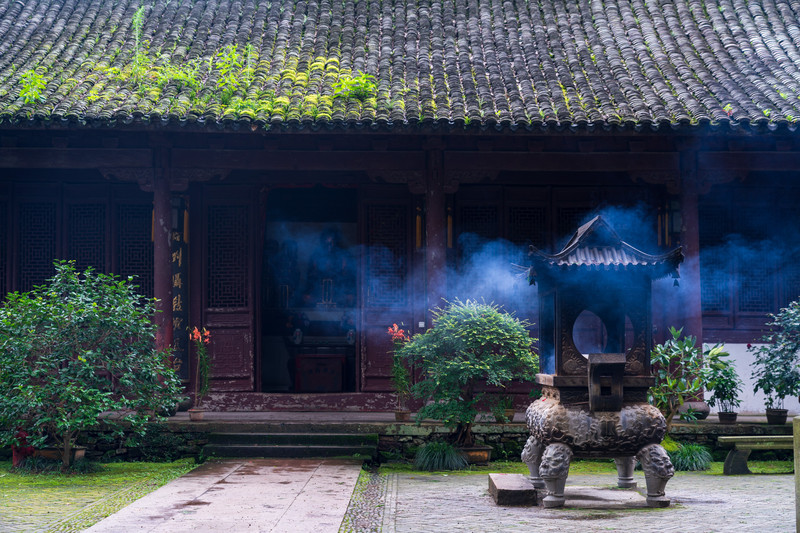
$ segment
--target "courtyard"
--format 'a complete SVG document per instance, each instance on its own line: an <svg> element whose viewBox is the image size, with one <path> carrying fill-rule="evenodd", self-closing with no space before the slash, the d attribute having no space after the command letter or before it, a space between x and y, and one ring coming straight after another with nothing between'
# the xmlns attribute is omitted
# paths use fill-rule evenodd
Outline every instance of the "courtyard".
<svg viewBox="0 0 800 533"><path fill-rule="evenodd" d="M423 473L395 464L372 469L363 469L360 461L336 459L212 459L180 478L133 502L130 495L142 496L143 483L158 481L141 479L128 486L113 486L110 491L91 493L50 489L21 504L7 485L0 496L0 532L55 531L82 531L116 506L122 510L91 528L91 532L136 531L207 531L422 532L494 532L517 531L567 532L602 531L636 532L653 531L697 532L752 531L756 523L761 531L794 532L794 479L791 474L763 473L747 476L722 476L720 463L714 463L709 473L678 472L666 488L672 504L666 509L648 509L638 490L616 490L613 465L597 462L578 463L569 478L566 491L567 503L563 509L497 506L488 492L487 471L521 471L518 463L499 463L465 472ZM786 472L789 462L754 462L751 466L755 472ZM640 488L644 486L643 474L637 470L634 476Z"/></svg>

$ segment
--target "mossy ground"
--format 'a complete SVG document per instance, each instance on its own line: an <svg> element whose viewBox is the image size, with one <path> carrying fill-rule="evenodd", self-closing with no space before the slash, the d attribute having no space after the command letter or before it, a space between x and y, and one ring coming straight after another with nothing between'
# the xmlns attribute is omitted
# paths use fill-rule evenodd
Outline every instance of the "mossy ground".
<svg viewBox="0 0 800 533"><path fill-rule="evenodd" d="M41 474L21 473L11 470L11 462L0 462L0 530L23 531L27 530L46 531L81 531L139 498L196 467L193 460L181 460L170 463L113 463L100 465L99 471L88 474L69 474L53 473Z"/></svg>

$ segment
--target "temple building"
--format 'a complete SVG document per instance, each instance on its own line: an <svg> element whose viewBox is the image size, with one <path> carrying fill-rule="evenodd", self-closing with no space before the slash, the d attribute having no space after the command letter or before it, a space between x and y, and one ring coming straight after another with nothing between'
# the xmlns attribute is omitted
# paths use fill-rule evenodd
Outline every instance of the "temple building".
<svg viewBox="0 0 800 533"><path fill-rule="evenodd" d="M174 346L188 382L195 362L187 338L190 327L207 327L211 332L213 409L390 410L391 340L385 330L396 322L412 333L430 327L429 309L455 297L492 300L538 324L537 290L514 275L513 265L527 266L529 246L556 254L581 225L601 214L630 246L654 256L682 246L681 278L660 280L652 289L653 340L663 341L671 325L708 343L723 342L737 358L740 376L749 377L747 344L759 340L767 315L800 296L800 187L800 5L790 0L535 0L529 1L407 0L59 0L28 2L0 1L0 294L28 290L53 274L53 259L74 259L79 267L133 276L143 292L158 299L159 343ZM602 351L608 336L594 316L575 324L587 350ZM761 411L762 401L748 395L741 411Z"/></svg>

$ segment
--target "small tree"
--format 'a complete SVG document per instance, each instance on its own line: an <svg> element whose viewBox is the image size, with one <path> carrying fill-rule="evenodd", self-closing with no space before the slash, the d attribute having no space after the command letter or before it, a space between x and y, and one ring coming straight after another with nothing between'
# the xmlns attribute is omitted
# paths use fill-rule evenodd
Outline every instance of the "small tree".
<svg viewBox="0 0 800 533"><path fill-rule="evenodd" d="M733 413L741 402L738 397L741 393L743 384L737 373L732 361L727 358L731 355L721 345L716 345L704 353L704 364L706 368L704 378L706 389L713 392L706 402L712 407L719 406L719 412Z"/></svg>
<svg viewBox="0 0 800 533"><path fill-rule="evenodd" d="M755 381L754 392L761 390L766 394L766 407L782 409L785 397L797 395L800 390L800 370L798 370L798 352L800 352L800 302L795 301L790 303L788 307L781 309L778 314L770 314L771 321L766 324L771 327L769 332L762 337L763 346L752 346L748 345L748 349L755 354L752 376Z"/></svg>
<svg viewBox="0 0 800 533"><path fill-rule="evenodd" d="M414 396L427 402L418 412L417 419L431 418L442 421L445 426L455 431L454 444L458 446L470 446L474 444L472 426L477 415L476 406L485 393L478 388L483 384L504 387L513 381L533 380L538 369L538 358L531 348L534 340L528 333L529 322L521 321L492 304L484 304L469 300L462 302L458 300L444 308L433 309L434 326L426 332L414 336L396 352L419 369L421 378L412 388Z"/></svg>
<svg viewBox="0 0 800 533"><path fill-rule="evenodd" d="M692 336L681 337L683 331L670 327L672 338L661 344L654 347L651 353L651 363L653 364L656 381L654 386L649 389L651 403L661 411L666 420L668 433L671 428L673 419L682 405L701 391L703 385L704 365L700 347L696 346L696 338Z"/></svg>
<svg viewBox="0 0 800 533"><path fill-rule="evenodd" d="M146 423L175 405L180 399L180 382L174 371L168 354L156 350L155 346L154 303L137 294L131 280L95 273L90 269L78 274L73 262L55 262L56 274L46 285L36 287L28 293L10 293L0 309L0 445L19 445L17 434L22 430L27 433L27 443L36 447L54 444L63 450L63 468L69 467L72 447L79 432L105 424L119 435L126 427L142 435Z"/></svg>

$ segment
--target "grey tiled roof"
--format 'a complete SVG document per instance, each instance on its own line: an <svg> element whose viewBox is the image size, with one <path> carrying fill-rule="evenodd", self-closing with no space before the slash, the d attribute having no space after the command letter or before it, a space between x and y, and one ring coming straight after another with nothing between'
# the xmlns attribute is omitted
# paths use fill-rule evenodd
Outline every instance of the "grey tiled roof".
<svg viewBox="0 0 800 533"><path fill-rule="evenodd" d="M0 119L4 125L30 123L216 125L254 129L284 127L299 128L354 127L384 129L413 129L422 126L451 130L490 128L540 131L555 128L687 128L717 126L791 127L800 121L800 3L795 0L383 0L157 0L145 3L139 50L142 67L138 82L131 73L136 47L133 19L140 2L121 0L0 0ZM337 80L362 73L373 77L374 94L358 98L335 90ZM224 65L217 55L235 45L241 66L233 69L235 86L225 97ZM30 70L42 79L43 89L26 103L21 91ZM190 85L165 67L195 67Z"/></svg>
<svg viewBox="0 0 800 533"><path fill-rule="evenodd" d="M683 258L682 249L679 247L667 253L655 255L648 254L621 240L617 233L611 228L601 216L596 216L580 227L561 251L555 254L549 254L531 246L531 261L533 265L529 273L529 279L536 277L536 271L542 267L561 270L637 270L646 269L656 278L672 274L677 278L677 269Z"/></svg>

